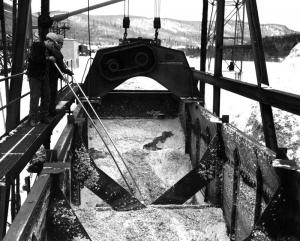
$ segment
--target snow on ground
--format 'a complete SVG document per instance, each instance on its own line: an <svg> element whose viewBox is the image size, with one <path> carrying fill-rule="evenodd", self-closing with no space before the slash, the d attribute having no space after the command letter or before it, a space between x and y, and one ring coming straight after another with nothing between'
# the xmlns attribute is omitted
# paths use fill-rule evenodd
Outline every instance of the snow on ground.
<svg viewBox="0 0 300 241"><path fill-rule="evenodd" d="M300 75L300 44L298 44L282 62L266 62L269 84L273 89L275 89L300 95L300 83L299 79ZM252 110L259 106L257 102L221 89L221 102L220 115L229 115L230 123L234 125L239 129L243 131L247 131L247 122L251 114ZM295 140L300 138L297 132L300 131L300 116L291 114L273 107L273 115L277 118L279 122L285 121L286 123L294 121L299 124L293 127L294 137ZM247 61L243 61L243 71L241 77L241 81L254 84L257 84L254 62ZM207 84L206 87L206 108L212 112L213 100L213 90L212 86ZM227 71L227 64L224 60L223 65L223 76L235 79L235 73ZM200 58L188 58L190 66L199 69ZM295 154L294 154L297 158L300 166L300 145ZM261 117L257 114L257 120L261 123ZM210 65L214 67L214 61L212 60ZM212 67L207 70L212 72L213 68ZM282 140L279 142L287 142Z"/></svg>

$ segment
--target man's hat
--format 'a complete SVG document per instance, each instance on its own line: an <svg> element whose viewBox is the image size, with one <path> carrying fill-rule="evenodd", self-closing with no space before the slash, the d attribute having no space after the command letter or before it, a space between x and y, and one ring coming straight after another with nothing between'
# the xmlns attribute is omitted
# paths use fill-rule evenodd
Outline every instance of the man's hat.
<svg viewBox="0 0 300 241"><path fill-rule="evenodd" d="M46 39L50 39L51 40L55 43L57 43L57 34L53 33L54 32L50 32L46 35Z"/></svg>

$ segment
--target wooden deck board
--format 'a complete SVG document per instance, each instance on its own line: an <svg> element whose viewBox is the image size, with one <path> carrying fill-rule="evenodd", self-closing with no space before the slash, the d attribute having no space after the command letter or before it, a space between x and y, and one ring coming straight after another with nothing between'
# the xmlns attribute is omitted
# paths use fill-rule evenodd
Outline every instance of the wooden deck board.
<svg viewBox="0 0 300 241"><path fill-rule="evenodd" d="M38 149L48 137L52 132L53 129L60 120L64 115L66 109L70 106L74 99L73 95L69 89L65 87L65 89L59 96L59 101L65 101L62 106L58 109L62 110L59 114L52 118L50 124L45 124L41 123L34 127L29 126L27 123L22 123L14 130L10 134L1 144L0 151L0 179L5 176L13 176L23 169ZM75 92L79 89L75 86L74 90Z"/></svg>

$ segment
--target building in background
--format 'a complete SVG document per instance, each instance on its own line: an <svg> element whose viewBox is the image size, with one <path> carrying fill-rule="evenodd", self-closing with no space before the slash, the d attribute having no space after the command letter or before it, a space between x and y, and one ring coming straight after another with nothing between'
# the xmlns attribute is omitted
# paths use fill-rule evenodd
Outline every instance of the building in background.
<svg viewBox="0 0 300 241"><path fill-rule="evenodd" d="M74 39L65 38L63 47L61 51L64 56L65 61L67 61L69 65L69 67L71 67L75 69L79 67L79 43Z"/></svg>

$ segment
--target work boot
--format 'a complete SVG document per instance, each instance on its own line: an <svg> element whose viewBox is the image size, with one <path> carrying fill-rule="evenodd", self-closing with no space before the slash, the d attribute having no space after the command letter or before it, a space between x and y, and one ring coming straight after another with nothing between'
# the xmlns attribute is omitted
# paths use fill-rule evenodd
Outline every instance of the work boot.
<svg viewBox="0 0 300 241"><path fill-rule="evenodd" d="M51 120L48 116L44 116L46 117L42 117L41 122L47 124L48 124L52 121Z"/></svg>
<svg viewBox="0 0 300 241"><path fill-rule="evenodd" d="M36 118L30 118L29 121L29 125L32 127L36 127L34 126L38 125L39 122L38 122Z"/></svg>

